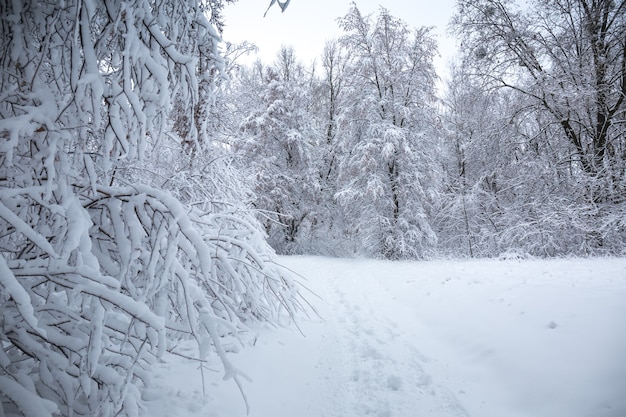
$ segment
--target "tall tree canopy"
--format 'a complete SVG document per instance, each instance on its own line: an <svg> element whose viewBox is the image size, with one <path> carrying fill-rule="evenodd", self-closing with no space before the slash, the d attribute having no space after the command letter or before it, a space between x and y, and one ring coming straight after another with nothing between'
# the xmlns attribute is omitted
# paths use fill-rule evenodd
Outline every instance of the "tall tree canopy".
<svg viewBox="0 0 626 417"><path fill-rule="evenodd" d="M531 1L527 7L519 8L514 1L488 0L470 1L460 0L455 21L468 62L475 74L489 80L492 84L511 88L530 99L531 109L547 112L551 117L546 124L557 124L572 148L571 160L581 172L591 179L589 196L592 200L622 202L625 196L626 140L626 2L610 0L567 0Z"/></svg>
<svg viewBox="0 0 626 417"><path fill-rule="evenodd" d="M623 249L625 234L624 216L626 179L626 1L566 0L532 1L522 7L520 2L495 0L461 1L452 23L461 41L461 59L451 83L446 119L458 145L456 153L462 162L459 181L463 214L470 240L475 234L478 251L505 251L507 247L542 255L573 253L620 253ZM483 176L475 171L476 160L468 155L492 153Z"/></svg>
<svg viewBox="0 0 626 417"><path fill-rule="evenodd" d="M436 76L432 61L437 48L428 28L411 29L400 19L394 17L382 7L377 16L363 16L354 3L348 14L339 21L344 33L341 42L349 59L346 71L346 86L351 102L344 117L350 120L340 142L343 153L340 166L338 199L349 210L353 228L364 233L363 239L369 247L369 252L389 258L422 257L432 248L436 239L428 219L427 210L428 202L426 189L434 185L431 174L434 167L430 158L433 154L434 91Z"/></svg>

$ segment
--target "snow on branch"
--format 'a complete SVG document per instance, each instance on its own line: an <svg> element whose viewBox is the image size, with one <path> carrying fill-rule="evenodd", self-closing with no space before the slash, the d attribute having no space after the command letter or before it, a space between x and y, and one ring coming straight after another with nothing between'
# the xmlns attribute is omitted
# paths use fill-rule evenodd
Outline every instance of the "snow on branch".
<svg viewBox="0 0 626 417"><path fill-rule="evenodd" d="M292 316L301 309L298 287L287 273L274 263L274 255L252 217L224 188L236 173L224 170L212 171L207 181L187 181L199 172L191 161L203 160L211 142L206 127L216 78L223 63L216 48L219 38L206 15L206 6L191 2L95 0L90 2L45 0L24 5L19 1L0 6L4 19L0 25L0 58L0 223L0 415L39 417L55 415L135 417L145 412L141 392L150 385L150 367L180 340L195 340L200 359L215 352L224 363L225 375L239 381L240 375L220 346L223 336L236 334L250 322L260 320L278 321L283 315ZM167 177L172 166L186 182L174 192L155 186L156 178ZM166 138L177 138L167 151L159 146ZM163 153L173 158L167 168L158 162ZM198 183L213 184L197 192Z"/></svg>

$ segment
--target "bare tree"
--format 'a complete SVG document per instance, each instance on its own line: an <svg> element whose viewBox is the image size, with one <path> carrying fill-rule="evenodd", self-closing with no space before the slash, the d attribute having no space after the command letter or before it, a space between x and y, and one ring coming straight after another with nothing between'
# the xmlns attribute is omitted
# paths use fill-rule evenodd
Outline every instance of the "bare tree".
<svg viewBox="0 0 626 417"><path fill-rule="evenodd" d="M548 124L557 124L572 149L571 160L587 178L589 191L581 189L594 202L611 201L616 203L623 202L625 185L623 181L626 167L626 105L626 2L609 0L566 0L532 1L527 8L515 8L515 2L495 0L465 1L460 0L454 24L462 39L468 65L473 65L475 75L491 80L492 85L511 88L531 99L533 107L526 110L545 111L552 117Z"/></svg>

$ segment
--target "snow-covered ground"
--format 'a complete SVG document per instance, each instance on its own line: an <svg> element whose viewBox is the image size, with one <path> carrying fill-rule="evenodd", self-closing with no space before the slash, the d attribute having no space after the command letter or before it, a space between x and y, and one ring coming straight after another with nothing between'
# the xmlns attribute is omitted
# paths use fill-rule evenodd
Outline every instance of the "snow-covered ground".
<svg viewBox="0 0 626 417"><path fill-rule="evenodd" d="M307 278L306 285L320 297L308 296L322 318L301 319L299 325L304 337L294 328L258 328L248 336L248 345L230 359L252 379L243 383L252 417L425 417L626 417L626 259L504 260L397 262L334 259L315 257L284 257L280 261ZM204 387L199 367L178 357L156 369L157 398L150 407L154 417L244 417L247 411L234 382L223 382L218 362L204 370Z"/></svg>

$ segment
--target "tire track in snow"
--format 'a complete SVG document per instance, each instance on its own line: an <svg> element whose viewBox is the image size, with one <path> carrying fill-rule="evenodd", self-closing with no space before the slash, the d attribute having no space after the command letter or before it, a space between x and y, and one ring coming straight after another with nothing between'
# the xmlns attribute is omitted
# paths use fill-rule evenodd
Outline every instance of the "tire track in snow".
<svg viewBox="0 0 626 417"><path fill-rule="evenodd" d="M371 280L364 286L358 285L361 279L372 279L372 277L334 277L330 276L326 285L330 292L326 294L327 314L327 350L322 356L320 367L329 373L326 396L329 400L323 417L373 416L378 417L404 417L426 415L436 417L468 417L467 412L449 389L438 384L426 369L428 359L421 354L415 345L416 341L406 334L396 323L393 317L384 317L381 306L393 303L377 282Z"/></svg>

